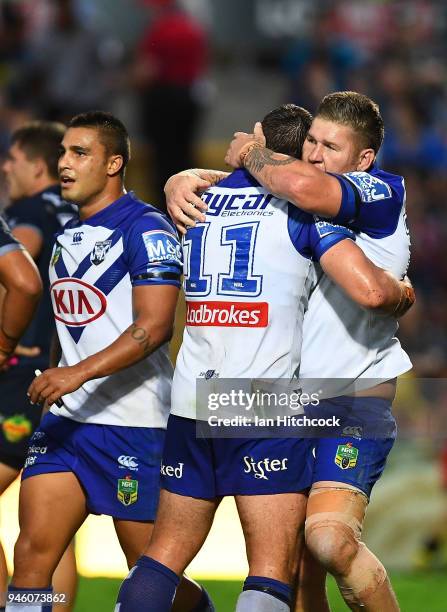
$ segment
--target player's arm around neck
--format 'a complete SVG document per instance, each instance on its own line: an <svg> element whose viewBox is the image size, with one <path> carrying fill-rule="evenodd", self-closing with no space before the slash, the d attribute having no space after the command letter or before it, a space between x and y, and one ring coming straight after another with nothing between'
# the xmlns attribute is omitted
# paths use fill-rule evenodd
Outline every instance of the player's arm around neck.
<svg viewBox="0 0 447 612"><path fill-rule="evenodd" d="M287 200L301 209L310 213L329 218L336 216L340 208L342 197L342 192L338 180L315 167L313 165L273 151L265 147L255 146L249 150L243 159L243 165L269 192L283 199Z"/></svg>
<svg viewBox="0 0 447 612"><path fill-rule="evenodd" d="M170 285L144 285L134 287L132 291L134 322L111 344L101 351L84 359L74 366L54 368L47 370L34 380L28 391L32 402L39 403L46 401L51 405L62 396L76 390L87 381L111 375L133 365L148 356L171 338L179 289Z"/></svg>
<svg viewBox="0 0 447 612"><path fill-rule="evenodd" d="M391 273L376 266L352 240L346 239L338 243L324 254L320 259L320 263L325 273L337 284L343 289L350 298L364 308L397 317L402 316L411 306L415 300L414 292L408 279L401 281L395 278Z"/></svg>
<svg viewBox="0 0 447 612"><path fill-rule="evenodd" d="M306 212L329 218L336 216L340 209L342 198L342 191L338 180L313 165L290 156L275 152L267 147L261 124L256 123L253 135L242 132L236 132L225 157L225 162L234 168L245 167L255 179L271 193L290 202Z"/></svg>

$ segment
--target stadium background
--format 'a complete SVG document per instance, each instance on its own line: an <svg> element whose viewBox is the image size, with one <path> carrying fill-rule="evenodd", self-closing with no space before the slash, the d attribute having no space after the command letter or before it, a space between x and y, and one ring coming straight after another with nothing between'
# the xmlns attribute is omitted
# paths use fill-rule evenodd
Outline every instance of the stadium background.
<svg viewBox="0 0 447 612"><path fill-rule="evenodd" d="M447 191L447 5L440 1L323 0L187 0L181 4L207 33L209 52L197 60L201 66L194 90L201 120L195 143L197 166L224 168L223 157L230 136L236 129L247 130L270 109L284 102L296 102L313 111L324 93L340 89L356 89L379 101L387 129L380 164L405 176L408 191L407 208L412 237L411 278L417 290L417 304L401 322L400 338L413 359L414 371L400 383L396 412L401 433L384 476L374 491L364 537L390 570L404 611L445 611L447 594L444 578L447 565L447 550L441 543L447 536L447 503L440 458L446 455L447 427L447 307L447 210L444 202ZM141 89L128 77L151 23L154 5L165 4L161 0L0 0L0 156L5 155L10 131L31 117L62 118L90 108L102 108L117 113L130 128L134 152L126 184L151 202L156 200L153 144L145 136ZM107 518L91 517L77 537L77 553L82 581L76 612L110 610L116 593L115 579L125 575L125 564ZM230 610L246 568L243 543L232 500L227 500L219 511L216 523L205 547L191 567L192 575L211 580L211 592L222 593L218 611ZM0 533L10 558L17 531L16 506L17 487L12 487L0 502ZM77 20L68 29L54 23L56 5L71 5ZM184 316L180 305L173 355L178 346ZM7 205L4 186L0 183L0 201ZM106 577L106 581L95 582L92 577ZM163 121L177 121L174 113ZM334 609L345 609L341 603L334 603Z"/></svg>

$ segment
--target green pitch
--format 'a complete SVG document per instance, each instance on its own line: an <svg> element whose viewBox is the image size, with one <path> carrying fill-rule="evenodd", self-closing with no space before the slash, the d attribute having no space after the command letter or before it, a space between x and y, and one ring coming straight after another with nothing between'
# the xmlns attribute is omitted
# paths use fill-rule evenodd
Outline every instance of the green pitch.
<svg viewBox="0 0 447 612"><path fill-rule="evenodd" d="M406 612L445 612L447 608L447 583L444 572L435 573L424 573L392 574L391 578L402 609ZM81 578L78 597L75 612L112 612L120 581L109 579L91 579ZM241 584L235 581L202 581L212 596L215 603L217 612L233 612ZM332 612L344 612L348 609L341 600L334 582L330 580L328 588Z"/></svg>

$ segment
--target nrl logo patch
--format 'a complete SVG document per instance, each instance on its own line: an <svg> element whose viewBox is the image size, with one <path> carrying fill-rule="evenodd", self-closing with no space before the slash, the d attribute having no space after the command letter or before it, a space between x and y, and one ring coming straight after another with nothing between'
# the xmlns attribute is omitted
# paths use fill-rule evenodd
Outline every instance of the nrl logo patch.
<svg viewBox="0 0 447 612"><path fill-rule="evenodd" d="M359 452L357 448L352 446L350 442L344 445L338 445L335 458L334 460L336 465L338 465L341 469L345 469L354 468L357 463L358 454Z"/></svg>
<svg viewBox="0 0 447 612"><path fill-rule="evenodd" d="M109 240L101 241L96 242L90 256L90 260L94 265L98 265L102 263L105 259L106 255L110 249L113 240Z"/></svg>
<svg viewBox="0 0 447 612"><path fill-rule="evenodd" d="M138 497L138 481L134 479L127 475L124 479L118 479L117 499L125 506L128 506L136 502Z"/></svg>

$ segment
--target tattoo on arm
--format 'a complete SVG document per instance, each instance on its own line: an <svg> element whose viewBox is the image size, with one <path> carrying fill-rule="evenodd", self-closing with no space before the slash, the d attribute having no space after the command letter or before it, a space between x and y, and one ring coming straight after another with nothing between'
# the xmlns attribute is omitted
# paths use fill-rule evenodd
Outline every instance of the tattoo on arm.
<svg viewBox="0 0 447 612"><path fill-rule="evenodd" d="M275 166L281 166L290 164L296 161L296 159L290 156L279 159L273 157L275 152L266 148L255 147L245 156L244 165L249 172L260 172L266 165Z"/></svg>
<svg viewBox="0 0 447 612"><path fill-rule="evenodd" d="M150 336L144 328L138 327L136 323L133 323L126 331L126 333L129 333L133 340L135 340L141 347L145 356L150 354L154 350L154 345L151 340Z"/></svg>

